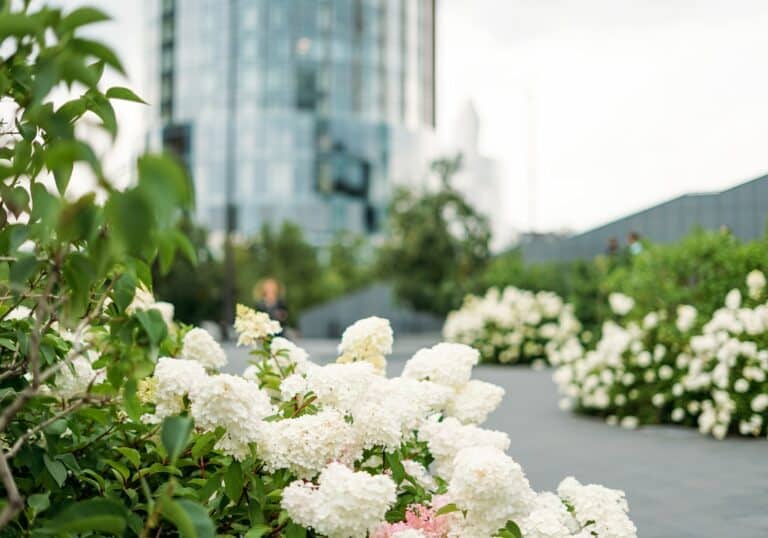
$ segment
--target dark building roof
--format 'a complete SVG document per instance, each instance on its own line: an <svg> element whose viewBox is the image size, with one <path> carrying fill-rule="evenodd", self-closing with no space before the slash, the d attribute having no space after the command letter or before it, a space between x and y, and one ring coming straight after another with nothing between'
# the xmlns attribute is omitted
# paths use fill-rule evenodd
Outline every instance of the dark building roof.
<svg viewBox="0 0 768 538"><path fill-rule="evenodd" d="M719 192L687 194L626 216L588 231L557 240L531 241L521 246L524 258L528 262L560 261L591 258L606 251L609 241L614 237L625 245L627 236L633 231L654 242L675 242L696 227L712 230L727 227L737 237L747 240L762 236L765 230L768 211L768 174Z"/></svg>

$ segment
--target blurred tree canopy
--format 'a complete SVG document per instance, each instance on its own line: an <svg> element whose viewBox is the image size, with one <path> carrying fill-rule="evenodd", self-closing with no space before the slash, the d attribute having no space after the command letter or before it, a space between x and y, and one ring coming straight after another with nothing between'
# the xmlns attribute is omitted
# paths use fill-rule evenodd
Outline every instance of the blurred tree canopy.
<svg viewBox="0 0 768 538"><path fill-rule="evenodd" d="M442 181L440 191L422 194L406 189L398 189L394 195L389 212L389 235L380 251L379 263L381 275L393 282L398 300L416 310L444 314L460 305L464 296L472 290L472 278L485 268L490 259L489 247L491 232L487 218L476 211L450 184L450 177L459 167L454 160L446 160L443 167L434 163L433 170L441 171Z"/></svg>

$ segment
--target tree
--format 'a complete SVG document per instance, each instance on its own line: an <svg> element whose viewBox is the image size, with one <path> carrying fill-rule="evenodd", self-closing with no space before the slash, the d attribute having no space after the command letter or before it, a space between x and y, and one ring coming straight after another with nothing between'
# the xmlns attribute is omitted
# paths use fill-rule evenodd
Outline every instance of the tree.
<svg viewBox="0 0 768 538"><path fill-rule="evenodd" d="M3 499L0 505L0 529L12 535L27 535L33 527L45 534L62 535L75 532L120 534L127 520L125 505L133 492L112 480L107 460L118 446L133 458L129 445L140 438L128 416L137 419L142 410L136 396L138 379L152 369L156 356L172 352L173 341L159 309L130 309L138 287L152 288L151 263L167 270L179 248L193 258L191 245L177 225L183 211L191 205L191 189L182 168L169 158L147 154L138 160L137 184L118 192L104 173L100 159L88 141L79 135L85 122L94 123L114 140L118 127L111 100L143 101L128 88L114 87L102 91L99 86L105 67L123 73L122 64L110 48L79 35L80 28L109 18L97 9L79 8L67 13L46 7L31 11L28 2L0 2L0 96L5 116L0 131L0 389L3 408L0 417L0 479ZM54 384L94 365L98 361L104 379L56 393ZM71 177L86 169L93 175L103 204L92 191L75 199L68 189ZM148 503L173 503L162 479L146 490ZM58 105L50 97L52 91L67 87L77 95ZM125 464L115 463L111 468L126 469Z"/></svg>
<svg viewBox="0 0 768 538"><path fill-rule="evenodd" d="M383 276L392 279L398 299L417 310L443 314L458 306L465 294L471 290L473 276L487 264L490 257L489 247L491 232L487 218L477 212L450 184L450 176L458 169L451 161L439 166L440 160L434 167L442 171L443 179L441 188L435 192L421 194L405 189L399 189L395 194L389 210L389 236L380 252L380 268Z"/></svg>

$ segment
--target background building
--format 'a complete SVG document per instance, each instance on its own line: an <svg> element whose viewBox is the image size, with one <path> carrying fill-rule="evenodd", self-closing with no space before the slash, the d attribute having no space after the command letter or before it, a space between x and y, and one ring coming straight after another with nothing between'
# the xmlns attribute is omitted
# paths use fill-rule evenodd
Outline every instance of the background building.
<svg viewBox="0 0 768 538"><path fill-rule="evenodd" d="M768 174L720 192L687 194L582 233L562 238L550 236L529 238L521 243L524 259L528 262L562 261L591 258L606 251L613 237L624 247L631 231L637 233L643 238L662 243L677 241L696 227L711 230L727 228L737 237L746 240L758 238L765 233L768 213Z"/></svg>
<svg viewBox="0 0 768 538"><path fill-rule="evenodd" d="M185 160L195 181L198 220L213 231L224 230L228 213L240 233L251 233L265 223L277 224L285 219L297 222L313 242L324 243L339 229L369 234L379 229L393 182L415 180L426 172L435 123L435 0L155 0L153 4L149 52L158 117L152 119L151 143L172 148Z"/></svg>

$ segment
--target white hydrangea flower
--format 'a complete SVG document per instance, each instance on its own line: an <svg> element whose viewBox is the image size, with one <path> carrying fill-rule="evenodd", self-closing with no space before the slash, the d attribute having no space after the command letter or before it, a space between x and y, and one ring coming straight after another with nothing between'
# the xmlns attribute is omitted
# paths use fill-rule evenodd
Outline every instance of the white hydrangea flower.
<svg viewBox="0 0 768 538"><path fill-rule="evenodd" d="M562 538L571 537L573 532L580 530L580 527L568 511L566 507L558 496L550 492L545 492L537 495L534 501L530 513L520 521L520 529L524 538Z"/></svg>
<svg viewBox="0 0 768 538"><path fill-rule="evenodd" d="M768 394L759 394L753 398L751 404L751 408L755 413L760 413L768 409Z"/></svg>
<svg viewBox="0 0 768 538"><path fill-rule="evenodd" d="M262 419L275 413L268 395L255 384L240 377L224 374L207 377L199 386L190 392L191 412L197 427L205 431L212 431L221 426L226 429L226 433L217 443L216 447L225 453L241 460L249 454L249 445L257 440L259 430L265 424Z"/></svg>
<svg viewBox="0 0 768 538"><path fill-rule="evenodd" d="M730 310L737 310L741 307L742 297L740 291L737 289L733 289L726 294L725 302L725 306Z"/></svg>
<svg viewBox="0 0 768 538"><path fill-rule="evenodd" d="M697 309L691 305L679 305L677 308L677 312L676 325L679 330L684 333L690 330L693 326L696 320L697 314Z"/></svg>
<svg viewBox="0 0 768 538"><path fill-rule="evenodd" d="M173 321L175 309L173 304L167 302L157 301L151 292L142 286L140 286L135 289L134 297L131 303L126 308L126 313L132 315L137 311L141 311L156 310L161 316L166 324L169 328L173 325Z"/></svg>
<svg viewBox="0 0 768 538"><path fill-rule="evenodd" d="M454 392L450 389L434 383L404 378L383 379L379 378L368 386L365 397L358 400L350 410L356 433L364 448L379 446L392 450L398 449L407 436L411 435L427 417L444 408Z"/></svg>
<svg viewBox="0 0 768 538"><path fill-rule="evenodd" d="M569 503L573 508L573 515L578 523L586 530L598 536L617 538L636 538L638 531L628 516L628 505L623 491L609 489L599 485L583 485L571 476L562 481L558 487L558 495Z"/></svg>
<svg viewBox="0 0 768 538"><path fill-rule="evenodd" d="M397 531L391 534L391 538L423 538L427 536L420 530L418 529L408 529L406 530Z"/></svg>
<svg viewBox="0 0 768 538"><path fill-rule="evenodd" d="M94 370L92 364L98 358L95 352L89 350L83 354L77 356L69 360L68 364L62 365L56 374L52 392L59 397L68 400L76 396L87 393L90 387L102 383L106 378L106 372L104 369Z"/></svg>
<svg viewBox="0 0 768 538"><path fill-rule="evenodd" d="M411 477L422 487L427 491L432 492L436 490L438 486L435 480L426 468L420 463L416 461L408 459L404 459L402 463L406 473Z"/></svg>
<svg viewBox="0 0 768 538"><path fill-rule="evenodd" d="M203 367L199 362L191 360L163 357L158 360L152 378L145 383L144 399L150 401L155 404L155 413L142 417L145 422L154 423L159 423L166 417L178 414L184 410L184 397L197 389L208 377Z"/></svg>
<svg viewBox="0 0 768 538"><path fill-rule="evenodd" d="M385 514L396 498L396 487L392 479L384 475L373 476L365 472L356 472L339 463L331 463L320 475L316 486L309 482L295 481L283 490L281 505L293 521L329 538L339 538L362 537L384 520Z"/></svg>
<svg viewBox="0 0 768 538"><path fill-rule="evenodd" d="M508 520L520 520L528 514L535 498L535 494L532 490L519 464L496 447L485 446L462 448L455 457L453 473L449 483L447 495L460 509L466 511L464 527L474 529L474 532L484 532L486 536L490 536L504 526Z"/></svg>
<svg viewBox="0 0 768 538"><path fill-rule="evenodd" d="M457 390L469 382L473 366L479 362L479 352L475 349L464 344L448 343L441 343L429 348L425 348L416 352L412 358L407 361L402 374L403 377L425 381L431 381Z"/></svg>
<svg viewBox="0 0 768 538"><path fill-rule="evenodd" d="M218 370L227 363L227 358L223 349L208 331L201 328L193 328L184 336L181 354L182 358L196 361L203 365L206 369L213 370Z"/></svg>
<svg viewBox="0 0 768 538"><path fill-rule="evenodd" d="M345 330L338 348L340 355L336 362L343 363L348 363L360 361L367 361L373 365L377 373L383 374L386 366L385 356L392 352L393 334L389 320L373 316L365 319L359 320Z"/></svg>
<svg viewBox="0 0 768 538"><path fill-rule="evenodd" d="M482 424L487 418L499 405L503 398L505 391L502 387L479 380L470 380L467 384L460 388L449 402L446 408L447 416L453 416L463 423L468 424Z"/></svg>
<svg viewBox="0 0 768 538"><path fill-rule="evenodd" d="M258 312L239 303L236 308L236 317L234 328L239 335L237 345L240 346L251 346L255 345L268 336L280 333L282 329L280 323L269 318L269 315L263 312Z"/></svg>
<svg viewBox="0 0 768 538"><path fill-rule="evenodd" d="M346 364L330 364L323 366L310 365L305 374L293 374L281 382L281 391L283 399L287 401L297 395L305 394L310 391L316 395L318 404L335 408L344 412L349 412L365 397L370 386L381 378L374 371L373 365L367 362L357 362Z"/></svg>
<svg viewBox="0 0 768 538"><path fill-rule="evenodd" d="M608 298L610 307L613 312L619 316L623 316L629 313L633 309L635 302L633 298L621 293L615 292L610 294Z"/></svg>
<svg viewBox="0 0 768 538"><path fill-rule="evenodd" d="M418 432L419 439L426 442L430 452L435 459L435 473L444 478L450 478L453 471L454 458L459 451L465 448L481 446L489 446L505 452L510 447L510 439L506 433L498 431L484 429L471 425L463 425L455 418L449 417L439 422L435 417L424 422Z"/></svg>
<svg viewBox="0 0 768 538"><path fill-rule="evenodd" d="M762 271L756 269L747 274L746 281L750 298L755 299L759 299L766 285L766 277Z"/></svg>
<svg viewBox="0 0 768 538"><path fill-rule="evenodd" d="M314 415L308 415L271 422L263 422L258 431L258 452L270 473L280 469L289 469L300 478L312 478L322 471L329 463L336 461L350 465L362 455L362 450L357 441L352 425L346 421L344 415L334 409L325 409Z"/></svg>

